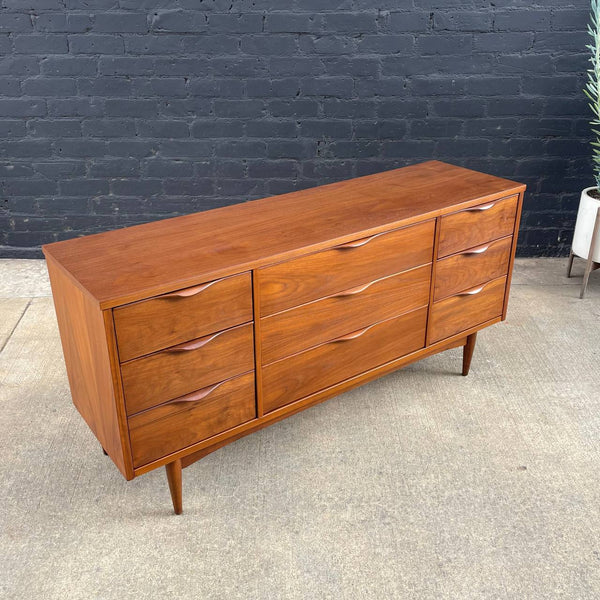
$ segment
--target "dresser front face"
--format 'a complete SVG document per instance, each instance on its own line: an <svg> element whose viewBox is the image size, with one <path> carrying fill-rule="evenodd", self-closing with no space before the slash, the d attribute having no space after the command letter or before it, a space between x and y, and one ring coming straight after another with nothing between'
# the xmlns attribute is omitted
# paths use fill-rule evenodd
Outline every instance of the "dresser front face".
<svg viewBox="0 0 600 600"><path fill-rule="evenodd" d="M421 218L392 222L303 248L259 263L245 262L238 269L189 282L100 309L50 259L49 266L71 387L80 412L128 479L154 468L217 447L326 398L413 361L454 346L466 344L469 335L505 317L523 192L513 192L465 202L447 210L426 212ZM90 320L90 338L95 344L93 358L86 364L75 329ZM73 299L83 304L78 316ZM95 394L93 407L84 405ZM98 331L106 335L99 344Z"/></svg>
<svg viewBox="0 0 600 600"><path fill-rule="evenodd" d="M252 307L251 274L247 272L234 276L206 282L190 288L173 290L172 292L116 308L113 311L120 361L123 362L217 332L239 324L251 322L253 318Z"/></svg>
<svg viewBox="0 0 600 600"><path fill-rule="evenodd" d="M113 314L121 381L134 469L156 461L256 418L254 339L252 289L252 274L247 272L229 277L210 281L113 309Z"/></svg>
<svg viewBox="0 0 600 600"><path fill-rule="evenodd" d="M519 197L515 195L490 202L486 202L439 218L439 237L437 259L434 265L435 278L429 319L428 344L433 344L472 328L482 326L495 319L504 317L508 298L511 263L515 249L519 210Z"/></svg>
<svg viewBox="0 0 600 600"><path fill-rule="evenodd" d="M259 270L257 274L261 311L260 327L262 343L261 348L262 388L265 413L282 407L424 347L435 235L435 219L370 237L360 238L330 249Z"/></svg>
<svg viewBox="0 0 600 600"><path fill-rule="evenodd" d="M293 408L322 393L333 395L351 380L407 357L420 355L496 321L504 316L518 214L519 196L511 196L372 235L358 235L353 240L231 276L209 281L112 309L118 358L118 376L121 386L134 470L146 470L236 433Z"/></svg>

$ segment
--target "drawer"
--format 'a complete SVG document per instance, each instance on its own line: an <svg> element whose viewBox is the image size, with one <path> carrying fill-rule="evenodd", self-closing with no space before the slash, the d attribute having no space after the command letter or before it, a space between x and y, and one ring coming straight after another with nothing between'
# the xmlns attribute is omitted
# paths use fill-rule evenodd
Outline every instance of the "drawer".
<svg viewBox="0 0 600 600"><path fill-rule="evenodd" d="M438 252L438 258L512 234L514 230L519 196L515 195L504 199L486 203L455 213L441 217L441 221Z"/></svg>
<svg viewBox="0 0 600 600"><path fill-rule="evenodd" d="M248 373L197 391L129 418L129 426L134 466L138 467L256 418L254 378L254 373Z"/></svg>
<svg viewBox="0 0 600 600"><path fill-rule="evenodd" d="M385 363L424 347L427 312L427 308L421 308L411 312L348 334L314 348L273 363L263 368L263 394L264 410L268 412Z"/></svg>
<svg viewBox="0 0 600 600"><path fill-rule="evenodd" d="M261 315L265 316L372 281L376 279L431 262L433 252L434 220L360 239L283 263L263 268L258 270L260 297Z"/></svg>
<svg viewBox="0 0 600 600"><path fill-rule="evenodd" d="M429 343L433 343L502 315L507 277L501 277L475 288L434 303L431 308Z"/></svg>
<svg viewBox="0 0 600 600"><path fill-rule="evenodd" d="M130 361L121 365L122 380L127 413L132 414L212 384L252 370L254 365L253 329L252 324L246 324L187 342L147 356Z"/></svg>
<svg viewBox="0 0 600 600"><path fill-rule="evenodd" d="M505 238L466 250L438 261L436 267L434 300L438 300L504 275L508 272L513 236Z"/></svg>
<svg viewBox="0 0 600 600"><path fill-rule="evenodd" d="M426 305L429 299L431 263L402 273L382 278L335 294L261 319L262 363L267 364L292 354L335 338L349 331L364 327L374 322L379 322Z"/></svg>
<svg viewBox="0 0 600 600"><path fill-rule="evenodd" d="M113 313L119 352L121 362L190 340L252 320L252 293L250 272L213 281L114 309Z"/></svg>

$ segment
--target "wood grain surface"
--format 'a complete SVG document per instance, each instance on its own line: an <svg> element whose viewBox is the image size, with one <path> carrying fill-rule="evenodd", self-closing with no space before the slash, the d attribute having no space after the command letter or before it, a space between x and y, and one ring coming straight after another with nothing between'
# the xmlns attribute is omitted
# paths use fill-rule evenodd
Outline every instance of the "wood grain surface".
<svg viewBox="0 0 600 600"><path fill-rule="evenodd" d="M434 303L431 308L430 323L430 338L429 343L433 343L476 326L502 314L506 281L506 277L501 277L476 288Z"/></svg>
<svg viewBox="0 0 600 600"><path fill-rule="evenodd" d="M524 190L525 185L437 161L431 161L412 166L288 194L61 242L43 246L45 254L60 262L77 284L85 290L105 309L287 259L355 239L357 234L368 235L409 224Z"/></svg>
<svg viewBox="0 0 600 600"><path fill-rule="evenodd" d="M73 403L104 449L127 479L133 478L133 469L124 415L119 414L119 398L115 393L115 386L119 386L118 373L111 364L111 349L112 321L109 310L108 319L93 300L79 289L51 258L47 262L54 303Z"/></svg>
<svg viewBox="0 0 600 600"><path fill-rule="evenodd" d="M246 324L213 334L140 358L121 364L122 379L127 413L130 415L171 399L254 369L253 324Z"/></svg>
<svg viewBox="0 0 600 600"><path fill-rule="evenodd" d="M381 278L358 287L281 312L261 319L262 353L262 363L267 364L292 354L335 338L351 330L364 327L374 322L383 321L427 304L429 295L431 263L402 273Z"/></svg>
<svg viewBox="0 0 600 600"><path fill-rule="evenodd" d="M200 400L166 404L137 414L129 418L130 432L134 466L139 466L246 422L256 417L254 394L254 373L251 372L226 381Z"/></svg>
<svg viewBox="0 0 600 600"><path fill-rule="evenodd" d="M438 300L462 291L507 274L508 270L513 238L510 236L466 250L459 253L437 261L434 299Z"/></svg>
<svg viewBox="0 0 600 600"><path fill-rule="evenodd" d="M522 212L523 208L524 190L519 195L518 205L514 225L513 236L513 240L509 264L506 288L505 292L503 312L502 313L502 320L506 319L509 298L511 286L512 276L518 240L518 236Z"/></svg>
<svg viewBox="0 0 600 600"><path fill-rule="evenodd" d="M358 286L368 283L380 278L431 262L433 249L434 219L423 223L369 237L361 238L348 244L261 269L257 271L260 292L261 314L265 316Z"/></svg>
<svg viewBox="0 0 600 600"><path fill-rule="evenodd" d="M365 330L353 332L329 342L271 364L263 368L263 402L266 413L379 365L424 347L427 309L424 307L398 317L375 324Z"/></svg>
<svg viewBox="0 0 600 600"><path fill-rule="evenodd" d="M121 362L196 338L222 330L252 320L252 293L250 272L216 281L207 287L188 295L189 289L180 290L183 295L169 294L117 308L113 311L120 358Z"/></svg>
<svg viewBox="0 0 600 600"><path fill-rule="evenodd" d="M485 203L441 218L439 247L438 252L439 258L512 234L515 226L515 218L518 206L519 195L515 195L499 201Z"/></svg>

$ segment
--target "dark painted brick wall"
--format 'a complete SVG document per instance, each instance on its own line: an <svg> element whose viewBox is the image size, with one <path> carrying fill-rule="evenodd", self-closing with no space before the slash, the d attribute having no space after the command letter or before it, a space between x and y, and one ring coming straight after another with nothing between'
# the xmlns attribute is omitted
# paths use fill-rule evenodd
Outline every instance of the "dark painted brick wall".
<svg viewBox="0 0 600 600"><path fill-rule="evenodd" d="M522 255L563 255L568 249L580 189L592 183L588 144L588 110L581 91L587 66L585 46L588 1L460 0L141 0L0 0L0 256L39 256L39 244L108 229L299 189L435 158L528 183L519 250Z"/></svg>

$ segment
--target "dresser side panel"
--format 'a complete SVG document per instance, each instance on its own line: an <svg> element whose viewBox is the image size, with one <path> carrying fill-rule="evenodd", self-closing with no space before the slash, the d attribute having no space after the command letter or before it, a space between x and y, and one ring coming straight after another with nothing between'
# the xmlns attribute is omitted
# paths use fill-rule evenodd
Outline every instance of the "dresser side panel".
<svg viewBox="0 0 600 600"><path fill-rule="evenodd" d="M116 404L114 384L104 315L99 306L92 298L76 286L59 265L47 256L47 264L64 357L73 403L112 460L127 479L133 479L133 473L127 440L125 440L121 428Z"/></svg>
<svg viewBox="0 0 600 600"><path fill-rule="evenodd" d="M519 231L523 206L525 188L519 195L518 203L513 233L513 239L509 262L507 283L506 287L502 317L502 321L506 319L513 272L515 258L518 241Z"/></svg>

